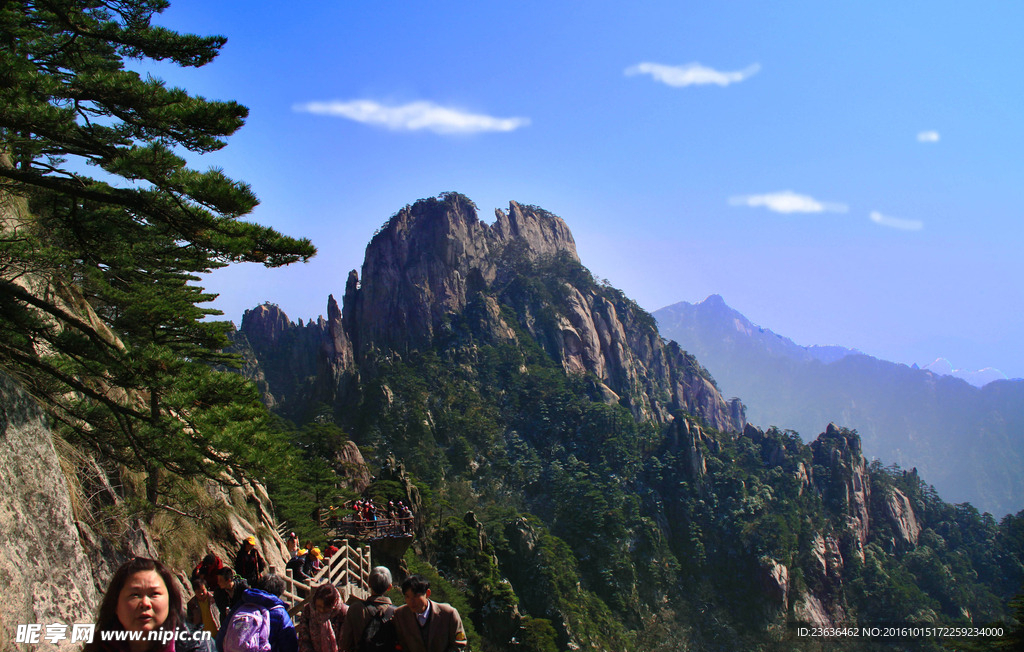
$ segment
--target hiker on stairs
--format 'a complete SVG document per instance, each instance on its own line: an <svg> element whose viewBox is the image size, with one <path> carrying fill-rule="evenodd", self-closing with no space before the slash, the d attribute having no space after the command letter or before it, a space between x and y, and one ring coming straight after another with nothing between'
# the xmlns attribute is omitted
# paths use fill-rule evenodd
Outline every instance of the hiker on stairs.
<svg viewBox="0 0 1024 652"><path fill-rule="evenodd" d="M341 599L340 593L334 585L327 583L315 588L310 600L299 618L296 628L298 639L299 652L338 652L341 634L348 607Z"/></svg>
<svg viewBox="0 0 1024 652"><path fill-rule="evenodd" d="M350 601L342 632L339 648L339 652L360 652L372 642L364 640L371 624L381 632L374 638L383 638L387 631L382 631L386 622L393 636L393 616L395 609L390 599L384 595L392 588L392 576L388 567L378 566L371 570L368 580L371 596L364 601Z"/></svg>
<svg viewBox="0 0 1024 652"><path fill-rule="evenodd" d="M279 598L285 589L285 580L279 576L271 574L265 577L262 583L262 589L249 589L245 591L239 604L234 608L222 627L216 639L217 649L221 652L237 652L255 650L265 650L268 643L271 652L297 652L298 642L294 624L287 611L287 605Z"/></svg>

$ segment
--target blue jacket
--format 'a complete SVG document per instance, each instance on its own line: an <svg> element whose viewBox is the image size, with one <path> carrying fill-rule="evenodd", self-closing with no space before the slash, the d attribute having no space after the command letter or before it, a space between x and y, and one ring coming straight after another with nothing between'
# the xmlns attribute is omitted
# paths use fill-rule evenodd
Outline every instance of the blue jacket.
<svg viewBox="0 0 1024 652"><path fill-rule="evenodd" d="M269 638L272 652L298 652L298 640L294 624L287 612L287 605L278 597L258 589L246 589L241 598L232 608L230 614L218 633L216 643L218 651L223 651L223 642L227 629L227 624L236 611L244 604L255 604L268 610L270 614L270 631Z"/></svg>

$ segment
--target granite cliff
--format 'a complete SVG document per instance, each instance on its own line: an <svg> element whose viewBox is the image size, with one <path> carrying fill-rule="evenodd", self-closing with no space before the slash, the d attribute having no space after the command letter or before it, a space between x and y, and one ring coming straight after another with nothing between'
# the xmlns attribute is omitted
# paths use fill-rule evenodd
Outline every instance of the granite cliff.
<svg viewBox="0 0 1024 652"><path fill-rule="evenodd" d="M661 338L649 315L615 289L597 284L581 265L570 230L562 219L542 209L511 202L507 211L497 209L492 225L479 220L474 203L460 194L449 193L407 206L387 221L367 246L361 277L353 270L346 281L343 309L329 296L326 319L294 324L278 307L268 303L245 312L236 340L237 350L260 364L247 372L252 378L265 382L268 403L281 404L283 413L302 418L318 405L339 406L353 401L358 378L367 374L381 356L409 354L447 335L453 319L472 314L477 336L514 342L525 334L537 341L569 373L593 376L605 401L627 406L639 418L667 424L679 410L697 416L720 430L740 430L745 422L740 401L725 401L711 377L691 355ZM523 279L541 269L561 271L541 293Z"/></svg>

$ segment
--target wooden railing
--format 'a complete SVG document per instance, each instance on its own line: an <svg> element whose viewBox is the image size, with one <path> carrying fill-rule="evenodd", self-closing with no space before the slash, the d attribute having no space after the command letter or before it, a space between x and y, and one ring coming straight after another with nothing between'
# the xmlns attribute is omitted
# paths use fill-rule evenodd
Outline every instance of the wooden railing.
<svg viewBox="0 0 1024 652"><path fill-rule="evenodd" d="M371 569L371 554L369 546L353 548L347 539L339 543L339 550L333 554L313 577L306 580L295 579L290 569L286 569L285 576L286 588L281 598L292 606L288 611L293 614L298 612L307 602L312 588L327 583L335 585L341 594L343 602L347 602L350 597L354 596L359 599L366 599L369 595L369 576Z"/></svg>

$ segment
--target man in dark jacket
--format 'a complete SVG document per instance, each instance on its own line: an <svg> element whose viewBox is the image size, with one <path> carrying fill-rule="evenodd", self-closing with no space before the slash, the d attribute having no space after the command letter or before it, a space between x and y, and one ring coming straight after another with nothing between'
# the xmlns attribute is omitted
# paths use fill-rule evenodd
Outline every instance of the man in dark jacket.
<svg viewBox="0 0 1024 652"><path fill-rule="evenodd" d="M234 566L237 573L241 576L246 579L250 586L255 586L258 584L263 572L266 567L266 563L259 551L255 548L256 542L255 537L249 536L243 542L237 554Z"/></svg>
<svg viewBox="0 0 1024 652"><path fill-rule="evenodd" d="M232 616L244 605L250 604L267 609L270 614L270 625L269 640L272 652L298 652L298 639L294 624L287 610L287 605L279 598L285 588L285 581L278 575L267 575L262 584L263 589L249 589L245 591L238 605L232 608L231 613L218 634L216 641L218 651L223 649L224 638L229 629Z"/></svg>
<svg viewBox="0 0 1024 652"><path fill-rule="evenodd" d="M218 611L220 623L225 623L229 614L238 604L244 593L249 587L248 583L243 578L236 576L234 571L229 568L222 568L217 575L218 584L214 592L214 598Z"/></svg>

